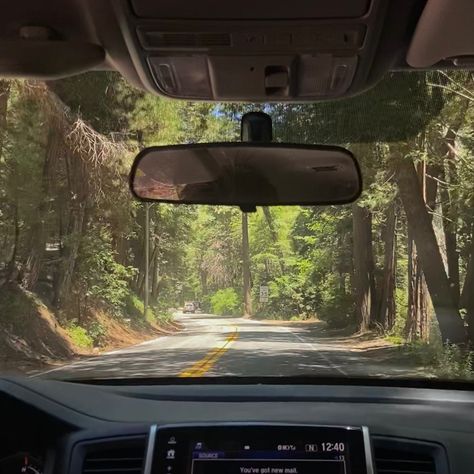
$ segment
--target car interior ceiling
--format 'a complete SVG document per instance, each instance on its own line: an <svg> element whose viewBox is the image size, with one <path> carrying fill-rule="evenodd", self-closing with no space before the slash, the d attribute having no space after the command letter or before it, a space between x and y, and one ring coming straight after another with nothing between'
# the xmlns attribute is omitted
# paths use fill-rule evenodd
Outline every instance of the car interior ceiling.
<svg viewBox="0 0 474 474"><path fill-rule="evenodd" d="M474 462L474 392L468 387L430 384L375 383L364 380L336 383L327 380L314 383L299 379L245 380L173 380L103 383L72 383L35 378L5 376L0 379L1 453L31 453L42 460L42 472L80 474L186 474L194 462L197 474L208 474L199 461L222 452L235 454L237 441L253 454L274 449L273 458L285 461L284 469L248 461L224 466L229 474L305 474L304 462L297 464L290 451L299 443L324 463L323 473L456 474L470 473ZM130 84L149 93L183 100L296 103L351 99L375 86L390 72L432 70L474 70L474 1L468 0L342 0L320 1L246 0L217 2L210 0L19 0L3 2L0 18L0 77L50 81L90 71L118 71ZM326 461L345 461L335 468ZM21 471L5 467L1 474ZM275 448L265 445L264 440L275 441ZM349 456L341 452L349 445ZM20 472L40 472L26 468Z"/></svg>

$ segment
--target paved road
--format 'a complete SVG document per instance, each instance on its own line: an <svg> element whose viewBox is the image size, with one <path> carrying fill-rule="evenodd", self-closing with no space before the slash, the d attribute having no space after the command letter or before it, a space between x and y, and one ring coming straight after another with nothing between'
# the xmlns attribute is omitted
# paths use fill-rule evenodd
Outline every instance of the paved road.
<svg viewBox="0 0 474 474"><path fill-rule="evenodd" d="M289 324L276 324L239 318L225 318L206 314L196 315L178 315L177 318L185 328L177 334L162 337L128 348L93 357L44 372L38 376L57 378L84 378L149 377L175 376L186 377L213 376L291 376L296 375L341 376L367 375L376 376L392 376L411 375L408 369L386 361L379 361L362 352L349 349L345 346L329 343L327 339L319 337L312 326L301 325L296 327Z"/></svg>

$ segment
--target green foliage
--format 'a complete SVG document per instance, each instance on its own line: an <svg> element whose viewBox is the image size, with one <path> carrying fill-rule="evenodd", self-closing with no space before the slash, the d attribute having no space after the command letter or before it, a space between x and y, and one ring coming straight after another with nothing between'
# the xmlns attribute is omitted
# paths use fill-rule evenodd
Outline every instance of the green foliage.
<svg viewBox="0 0 474 474"><path fill-rule="evenodd" d="M126 315L134 319L135 322L142 323L146 321L148 323L156 323L156 318L153 309L150 307L147 308L146 316L144 313L145 311L144 302L138 298L135 294L129 293L126 299Z"/></svg>
<svg viewBox="0 0 474 474"><path fill-rule="evenodd" d="M139 299L139 297L135 294L130 292L127 296L125 302L125 313L127 317L138 320L143 318L144 312L144 305L143 301Z"/></svg>
<svg viewBox="0 0 474 474"><path fill-rule="evenodd" d="M170 323L173 319L173 314L166 308L162 307L158 304L156 304L152 307L147 308L146 316L144 316L144 302L136 295L132 293L129 293L126 298L125 309L125 315L131 318L135 322L139 324L145 321L150 324L157 323Z"/></svg>
<svg viewBox="0 0 474 474"><path fill-rule="evenodd" d="M157 317L155 313L153 308L147 308L147 311L145 316L145 320L150 324L156 323L157 321Z"/></svg>
<svg viewBox="0 0 474 474"><path fill-rule="evenodd" d="M450 344L442 344L440 340L436 340L428 343L420 341L408 345L407 349L412 358L416 360L433 371L433 375L443 379L474 379L474 352L458 346Z"/></svg>
<svg viewBox="0 0 474 474"><path fill-rule="evenodd" d="M395 345L402 345L405 343L405 339L401 336L395 335L387 335L385 338L387 341Z"/></svg>
<svg viewBox="0 0 474 474"><path fill-rule="evenodd" d="M442 378L459 379L472 379L474 376L474 353L470 351L467 352L458 346L448 344L443 347L443 349L438 351L435 360L437 375Z"/></svg>
<svg viewBox="0 0 474 474"><path fill-rule="evenodd" d="M86 297L99 300L111 306L114 310L119 311L123 309L125 305L125 300L129 292L129 282L134 274L134 269L123 265L117 262L115 258L115 252L112 245L112 237L109 229L103 227L91 226L88 233L82 238L80 248L78 278L79 284L83 289Z"/></svg>
<svg viewBox="0 0 474 474"><path fill-rule="evenodd" d="M87 332L89 336L92 340L95 346L100 346L104 344L107 336L107 331L105 327L98 321L92 321L88 327Z"/></svg>
<svg viewBox="0 0 474 474"><path fill-rule="evenodd" d="M204 298L219 289L232 286L239 292L241 285L241 215L239 209L228 207L203 206L198 208L196 218L189 225L188 229L184 231L187 235L191 235L187 248L187 266L189 270L185 273L185 277L191 284L187 294L187 299Z"/></svg>
<svg viewBox="0 0 474 474"><path fill-rule="evenodd" d="M210 300L213 313L220 315L234 315L238 313L240 309L242 304L236 291L232 288L227 288L219 290L213 294Z"/></svg>
<svg viewBox="0 0 474 474"><path fill-rule="evenodd" d="M116 132L115 133L125 132L128 127L126 116L134 110L136 101L144 94L127 84L120 74L115 72L90 72L84 74L52 82L50 85L52 89L72 110L77 113L97 130L102 133Z"/></svg>
<svg viewBox="0 0 474 474"><path fill-rule="evenodd" d="M297 282L294 282L290 275L283 275L275 277L275 279L268 284L269 290L269 302L261 304L257 307L257 316L265 318L273 317L275 319L285 319L300 314L301 310L300 301L301 303L301 297ZM255 300L260 296L255 293ZM259 292L259 287L254 289Z"/></svg>
<svg viewBox="0 0 474 474"><path fill-rule="evenodd" d="M129 114L129 126L133 129L139 131L145 144L156 145L165 145L181 143L195 143L236 140L237 136L229 119L223 115L218 115L216 105L209 103L200 102L196 103L172 100L151 95L143 95L136 100L134 108Z"/></svg>
<svg viewBox="0 0 474 474"><path fill-rule="evenodd" d="M173 313L170 309L166 308L166 309L162 308L158 305L153 306L153 313L154 321L158 323L170 323L172 322L174 318L174 314Z"/></svg>
<svg viewBox="0 0 474 474"><path fill-rule="evenodd" d="M76 346L81 347L79 348L89 349L93 347L94 343L93 337L90 336L85 328L79 325L75 321L71 321L69 325L65 328L68 335Z"/></svg>

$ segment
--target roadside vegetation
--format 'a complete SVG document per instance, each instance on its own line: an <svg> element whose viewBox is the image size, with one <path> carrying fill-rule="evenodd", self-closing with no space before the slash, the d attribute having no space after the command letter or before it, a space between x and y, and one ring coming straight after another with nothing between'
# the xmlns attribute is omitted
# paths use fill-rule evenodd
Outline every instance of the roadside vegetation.
<svg viewBox="0 0 474 474"><path fill-rule="evenodd" d="M468 341L474 341L474 156L474 81L471 73L402 74L387 77L375 90L345 102L303 105L264 105L264 110L273 117L275 141L337 144L349 147L361 163L365 190L357 203L345 206L260 208L256 213L244 214L237 208L154 205L150 206L150 307L144 315L145 268L144 243L145 206L130 198L127 177L133 156L143 146L198 142L239 140L239 117L246 111L262 109L262 105L216 104L180 102L153 97L131 88L116 74L92 73L49 84L2 80L0 88L0 327L13 348L16 335L31 323L24 299L48 310L54 329L70 342L70 351L108 346L112 332L129 328L147 338L160 328L172 328L173 311L187 301L200 301L204 311L220 315L247 315L255 318L291 320L319 319L330 328L346 328L387 338L444 377L471 376L473 363ZM260 287L268 287L268 301L260 302ZM31 337L21 336L32 347Z"/></svg>

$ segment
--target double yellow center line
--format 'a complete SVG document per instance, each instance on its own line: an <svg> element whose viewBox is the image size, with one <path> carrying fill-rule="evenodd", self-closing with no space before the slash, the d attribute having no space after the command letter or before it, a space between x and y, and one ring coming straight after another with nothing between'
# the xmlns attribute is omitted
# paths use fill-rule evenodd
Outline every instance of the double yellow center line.
<svg viewBox="0 0 474 474"><path fill-rule="evenodd" d="M186 369L179 374L179 377L200 377L206 374L223 355L229 349L231 344L238 338L238 328L234 328L236 329L227 337L223 346L216 348L212 349L204 358L198 361L194 364L188 369Z"/></svg>

